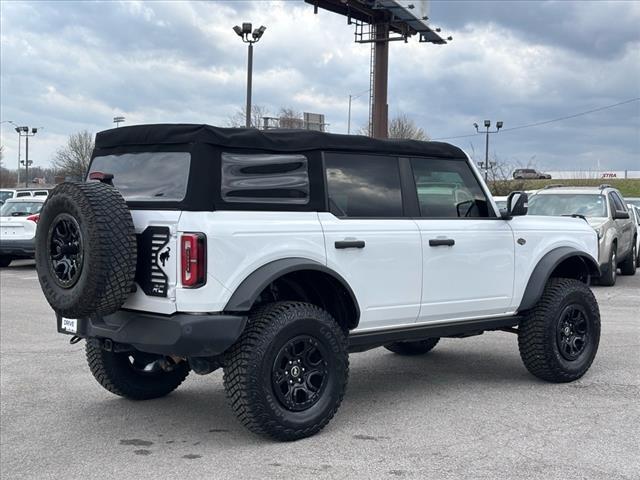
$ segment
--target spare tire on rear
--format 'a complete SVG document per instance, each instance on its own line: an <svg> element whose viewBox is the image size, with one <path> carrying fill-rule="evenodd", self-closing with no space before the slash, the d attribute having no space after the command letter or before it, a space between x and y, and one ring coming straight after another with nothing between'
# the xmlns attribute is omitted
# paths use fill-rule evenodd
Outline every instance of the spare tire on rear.
<svg viewBox="0 0 640 480"><path fill-rule="evenodd" d="M51 193L41 211L36 234L36 266L41 287L48 302L57 313L65 317L80 318L92 315L108 315L118 310L131 292L135 275L137 251L135 232L131 215L123 198L114 187L100 182L77 183L69 182L58 185Z"/></svg>

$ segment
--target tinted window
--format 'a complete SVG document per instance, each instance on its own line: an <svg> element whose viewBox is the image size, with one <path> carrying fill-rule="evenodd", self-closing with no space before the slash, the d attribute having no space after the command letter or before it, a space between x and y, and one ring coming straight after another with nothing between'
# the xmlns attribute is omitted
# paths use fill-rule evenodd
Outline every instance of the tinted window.
<svg viewBox="0 0 640 480"><path fill-rule="evenodd" d="M559 216L577 214L587 217L607 217L606 199L603 195L595 194L549 194L543 193L531 197L528 202L528 215Z"/></svg>
<svg viewBox="0 0 640 480"><path fill-rule="evenodd" d="M304 155L296 154L250 154L222 153L221 195L224 201L231 202L306 204L309 200L309 183L307 159Z"/></svg>
<svg viewBox="0 0 640 480"><path fill-rule="evenodd" d="M487 199L466 161L457 161L413 158L411 162L418 195L421 216L435 218L489 217Z"/></svg>
<svg viewBox="0 0 640 480"><path fill-rule="evenodd" d="M93 161L89 172L102 172L114 175L113 183L127 201L182 201L186 194L190 165L190 154L186 152L145 152L143 153L130 153L95 157Z"/></svg>
<svg viewBox="0 0 640 480"><path fill-rule="evenodd" d="M627 210L619 196L616 192L611 192L610 194L614 203L616 211L624 211L626 212Z"/></svg>
<svg viewBox="0 0 640 480"><path fill-rule="evenodd" d="M334 215L342 217L401 217L403 212L398 159L394 157L370 155L344 154L326 153L325 158L326 177L330 210Z"/></svg>

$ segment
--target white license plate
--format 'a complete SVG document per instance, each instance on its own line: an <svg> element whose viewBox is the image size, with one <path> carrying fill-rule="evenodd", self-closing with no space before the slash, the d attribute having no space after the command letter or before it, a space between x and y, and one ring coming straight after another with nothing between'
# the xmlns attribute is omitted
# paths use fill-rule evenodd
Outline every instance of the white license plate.
<svg viewBox="0 0 640 480"><path fill-rule="evenodd" d="M78 320L77 319L73 319L62 317L61 322L61 329L70 333L77 333L77 324Z"/></svg>

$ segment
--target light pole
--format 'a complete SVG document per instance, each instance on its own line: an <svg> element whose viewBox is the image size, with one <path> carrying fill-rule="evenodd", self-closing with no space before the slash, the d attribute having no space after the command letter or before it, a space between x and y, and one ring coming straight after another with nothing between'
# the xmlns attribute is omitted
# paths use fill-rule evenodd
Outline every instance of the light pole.
<svg viewBox="0 0 640 480"><path fill-rule="evenodd" d="M125 117L123 116L115 116L117 117L113 117L113 123L117 124L116 125L116 128L118 128L120 123L124 123L125 121Z"/></svg>
<svg viewBox="0 0 640 480"><path fill-rule="evenodd" d="M241 37L244 43L248 43L248 56L247 79L246 110L246 128L251 128L251 108L252 80L253 58L253 44L258 42L266 30L266 26L262 26L252 31L252 23L242 23L242 27L238 26L234 26L233 29L237 35Z"/></svg>
<svg viewBox="0 0 640 480"><path fill-rule="evenodd" d="M28 187L29 181L29 176L28 171L30 163L29 158L29 137L33 136L38 132L38 128L31 128L30 130L28 126L20 126L15 128L16 131L19 135L19 142L20 142L21 137L25 136L25 160L18 163L23 163L25 166L25 187Z"/></svg>
<svg viewBox="0 0 640 480"><path fill-rule="evenodd" d="M347 134L350 134L351 122L351 114L352 100L354 100L358 98L366 93L370 92L370 88L366 90L361 92L357 94L349 94L348 111L348 123Z"/></svg>
<svg viewBox="0 0 640 480"><path fill-rule="evenodd" d="M486 119L484 122L484 126L486 129L486 134L485 157L484 165L485 173L485 183L489 182L488 181L489 161L488 157L489 147L489 134L497 133L503 126L503 121L497 121L496 126L496 131L490 131L491 121ZM474 126L477 132L480 133L478 124L474 122Z"/></svg>

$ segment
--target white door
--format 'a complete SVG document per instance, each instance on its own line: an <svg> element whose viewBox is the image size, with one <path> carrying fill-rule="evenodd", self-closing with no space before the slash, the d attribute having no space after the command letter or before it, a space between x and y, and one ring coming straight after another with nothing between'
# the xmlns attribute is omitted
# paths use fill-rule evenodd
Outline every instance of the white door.
<svg viewBox="0 0 640 480"><path fill-rule="evenodd" d="M383 328L414 323L418 316L422 283L422 253L420 233L415 222L405 216L401 192L398 159L391 156L327 153L324 158L330 211L318 214L324 232L327 266L342 275L353 290L359 304L361 315L358 330Z"/></svg>
<svg viewBox="0 0 640 480"><path fill-rule="evenodd" d="M420 214L416 220L421 236L423 259L423 284L419 322L428 322L498 315L508 312L513 295L514 275L514 235L507 222L498 218L475 173L466 160L411 159Z"/></svg>

